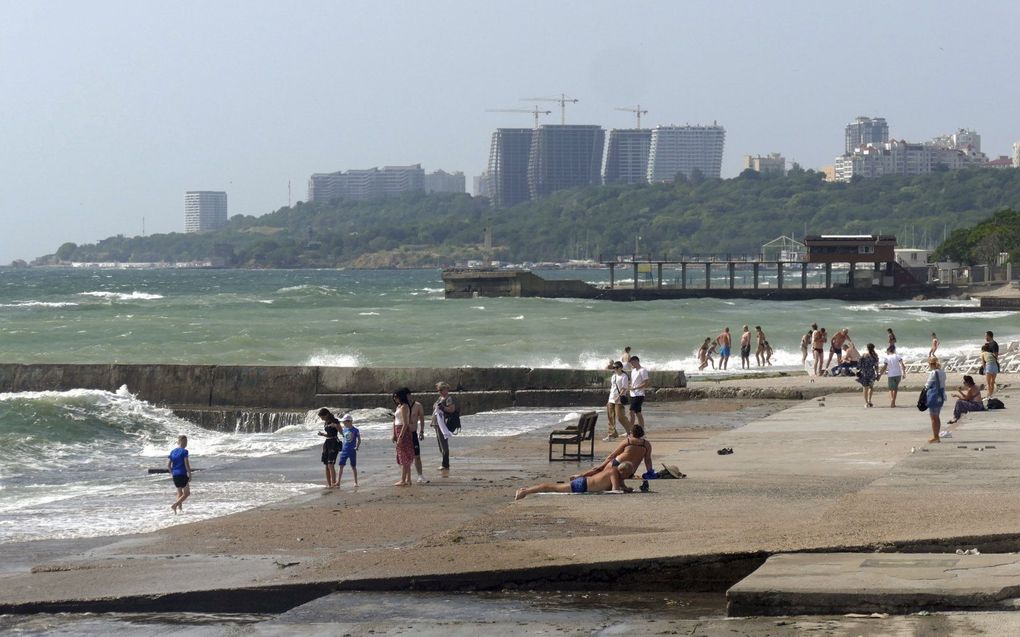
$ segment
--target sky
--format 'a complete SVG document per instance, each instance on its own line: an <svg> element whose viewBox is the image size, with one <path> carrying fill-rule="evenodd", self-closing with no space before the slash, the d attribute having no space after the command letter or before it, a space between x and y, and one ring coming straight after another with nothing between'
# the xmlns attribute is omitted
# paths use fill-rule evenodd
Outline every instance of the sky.
<svg viewBox="0 0 1020 637"><path fill-rule="evenodd" d="M680 1L329 1L91 1L0 0L0 264L54 252L63 242L87 243L118 234L158 233L183 231L185 190L226 190L231 214L263 215L289 203L306 198L308 177L317 172L420 163L425 170L463 171L470 178L485 169L493 129L533 125L531 114L486 112L498 108L530 108L521 98L566 94L580 101L567 107L567 122L617 128L633 127L634 115L613 109L638 104L649 111L642 125L718 122L727 129L722 176L739 174L742 155L778 152L810 169L828 165L843 149L844 125L860 114L887 118L892 138L921 141L962 128L975 128L989 157L1007 154L1020 138L1020 56L1016 56L1020 3L1011 0L964 3L945 1L774 2ZM559 123L559 105L548 103L547 123Z"/></svg>

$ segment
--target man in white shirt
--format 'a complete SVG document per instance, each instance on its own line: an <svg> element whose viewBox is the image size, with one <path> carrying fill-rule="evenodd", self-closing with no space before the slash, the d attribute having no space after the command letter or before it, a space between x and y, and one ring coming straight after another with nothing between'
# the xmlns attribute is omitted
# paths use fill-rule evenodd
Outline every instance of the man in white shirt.
<svg viewBox="0 0 1020 637"><path fill-rule="evenodd" d="M902 359L896 352L895 345L889 345L878 373L879 378L883 373L887 373L887 385L890 391L891 402L890 407L895 408L899 385L902 378L905 374L905 367Z"/></svg>
<svg viewBox="0 0 1020 637"><path fill-rule="evenodd" d="M642 367L638 356L632 356L629 361L632 368L631 374L630 393L630 420L631 424L640 424L644 429L645 425L644 418L642 412L642 407L645 396L645 390L649 384L649 377L648 370Z"/></svg>

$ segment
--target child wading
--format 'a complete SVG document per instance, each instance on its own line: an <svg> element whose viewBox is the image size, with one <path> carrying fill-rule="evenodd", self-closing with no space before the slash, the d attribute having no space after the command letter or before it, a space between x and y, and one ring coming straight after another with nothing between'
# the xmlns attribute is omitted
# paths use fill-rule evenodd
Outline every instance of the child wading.
<svg viewBox="0 0 1020 637"><path fill-rule="evenodd" d="M177 491L177 498L171 507L174 513L183 512L183 503L190 495L190 486L189 486L191 471L189 456L187 449L188 437L182 434L178 439L178 447L170 451L167 467L170 472Z"/></svg>
<svg viewBox="0 0 1020 637"><path fill-rule="evenodd" d="M342 443L342 447L339 457L339 464L336 481L336 485L339 486L342 479L343 471L349 459L354 480L354 486L358 487L357 458L357 450L359 449L361 441L359 430L353 426L353 419L350 414L346 414L340 419L343 426L340 436Z"/></svg>

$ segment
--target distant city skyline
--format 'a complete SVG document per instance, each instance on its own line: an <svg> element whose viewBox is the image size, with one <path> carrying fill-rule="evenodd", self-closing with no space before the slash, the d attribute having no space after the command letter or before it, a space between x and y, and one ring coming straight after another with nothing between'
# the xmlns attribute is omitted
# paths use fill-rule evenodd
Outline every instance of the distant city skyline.
<svg viewBox="0 0 1020 637"><path fill-rule="evenodd" d="M861 2L855 8L870 21L847 20L846 7L798 1L778 4L650 1L624 5L606 0L510 1L494 5L452 0L438 2L337 3L315 0L297 4L257 0L238 6L187 0L167 5L101 0L85 4L1 0L5 19L0 25L0 160L6 184L0 191L0 265L54 251L63 242L87 243L118 234L150 233L183 232L181 192L204 189L229 191L231 214L263 215L302 197L310 174L347 167L421 164L473 176L487 169L492 131L502 127L532 128L532 113L491 113L486 109L531 108L522 98L565 94L579 101L565 105L566 123L620 129L635 127L635 113L619 109L641 104L643 127L720 122L727 128L720 176L737 176L745 155L777 152L804 167L821 169L844 150L845 125L861 114L886 118L891 138L922 142L963 129L977 131L987 157L1014 156L1020 122L1013 109L1020 95L1014 72L1015 25L1020 22L1020 4L999 0L966 7L967 23L980 26L979 42L960 29L961 6L913 0L897 3ZM558 36L534 43L520 37L534 27L536 13ZM559 123L559 103L542 102L543 123ZM839 57L852 44L852 58Z"/></svg>

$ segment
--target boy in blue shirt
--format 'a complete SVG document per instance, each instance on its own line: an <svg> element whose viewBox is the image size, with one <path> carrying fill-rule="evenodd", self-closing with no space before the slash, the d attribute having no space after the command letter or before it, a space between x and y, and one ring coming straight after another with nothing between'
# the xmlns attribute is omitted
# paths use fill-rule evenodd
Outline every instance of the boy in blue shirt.
<svg viewBox="0 0 1020 637"><path fill-rule="evenodd" d="M354 479L354 486L358 487L357 460L357 451L360 446L361 440L359 430L353 426L353 419L350 414L346 414L340 419L343 426L340 436L342 443L342 447L339 457L339 466L337 476L337 486L339 486L346 463L349 459Z"/></svg>
<svg viewBox="0 0 1020 637"><path fill-rule="evenodd" d="M169 456L167 467L171 474L174 484L177 489L177 498L171 507L175 515L179 512L183 512L183 503L190 495L190 480L191 470L188 452L186 448L188 441L187 436L181 434L178 438L178 447L172 450Z"/></svg>

